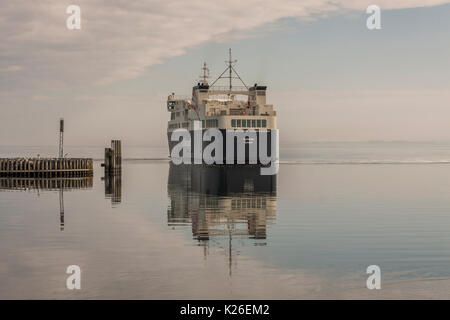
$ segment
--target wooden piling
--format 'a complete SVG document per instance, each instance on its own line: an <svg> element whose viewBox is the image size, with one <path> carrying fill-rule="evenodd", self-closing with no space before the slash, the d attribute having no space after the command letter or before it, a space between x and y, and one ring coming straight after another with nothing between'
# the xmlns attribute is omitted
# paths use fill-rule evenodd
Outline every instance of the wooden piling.
<svg viewBox="0 0 450 320"><path fill-rule="evenodd" d="M104 162L102 165L105 169L105 174L117 174L121 173L122 163L121 145L121 141L119 140L112 140L111 143L111 148L105 148L105 157Z"/></svg>

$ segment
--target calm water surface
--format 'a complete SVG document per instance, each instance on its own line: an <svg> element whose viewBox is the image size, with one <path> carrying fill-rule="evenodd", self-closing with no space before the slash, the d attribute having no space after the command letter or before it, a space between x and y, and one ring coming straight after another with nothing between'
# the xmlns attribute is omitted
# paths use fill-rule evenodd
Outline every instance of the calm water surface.
<svg viewBox="0 0 450 320"><path fill-rule="evenodd" d="M59 185L35 188L37 181L3 182L0 192L0 298L50 299L71 298L165 299L254 298L370 298L450 298L450 143L393 143L322 143L282 149L282 163L277 177L263 178L252 170L190 169L170 166L163 148L130 148L126 151L122 177L104 179L99 160L95 162L94 179L68 183L63 190ZM382 290L366 289L366 267L373 264L380 265L382 274ZM67 265L80 265L82 272L81 290L66 290ZM28 155L52 153L52 148L36 148L26 154L23 149L1 147L0 156L15 154ZM101 148L74 148L70 149L72 155L101 157Z"/></svg>

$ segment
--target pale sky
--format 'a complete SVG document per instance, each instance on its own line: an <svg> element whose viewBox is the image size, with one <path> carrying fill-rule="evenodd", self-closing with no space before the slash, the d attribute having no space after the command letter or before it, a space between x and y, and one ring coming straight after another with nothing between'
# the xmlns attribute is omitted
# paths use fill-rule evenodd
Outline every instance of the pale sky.
<svg viewBox="0 0 450 320"><path fill-rule="evenodd" d="M229 46L238 60L236 68L247 84L260 83L268 86L268 102L273 104L278 113L281 144L292 144L303 141L420 140L450 140L450 1L429 0L335 1L316 0L296 1L263 0L231 1L142 1L87 0L79 1L0 1L0 145L53 145L57 142L58 119L63 116L66 121L66 145L107 145L112 138L121 139L128 145L166 146L166 128L169 115L166 110L166 98L169 93L190 94L205 61L209 64L212 78L224 70ZM71 3L81 6L81 30L67 30L66 25L66 9ZM381 30L368 30L366 26L366 7L376 3L381 9Z"/></svg>

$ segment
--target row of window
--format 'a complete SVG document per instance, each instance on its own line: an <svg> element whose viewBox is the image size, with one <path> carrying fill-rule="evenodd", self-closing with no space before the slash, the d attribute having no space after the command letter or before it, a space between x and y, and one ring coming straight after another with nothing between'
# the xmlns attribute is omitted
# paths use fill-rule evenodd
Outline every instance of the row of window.
<svg viewBox="0 0 450 320"><path fill-rule="evenodd" d="M263 119L231 119L231 126L241 128L241 127L248 128L267 128L267 120ZM218 128L218 119L208 119L206 120L202 120L202 128ZM184 122L182 123L177 123L169 124L169 129L186 128L190 127L188 122Z"/></svg>
<svg viewBox="0 0 450 320"><path fill-rule="evenodd" d="M188 122L183 122L183 124L182 122L180 127L180 124L181 123L177 123L169 124L169 129L177 129L181 127L184 128L188 128L189 124Z"/></svg>
<svg viewBox="0 0 450 320"><path fill-rule="evenodd" d="M188 113L188 111L182 111L178 112L172 112L171 115L171 120L175 120L175 118L179 117L181 115L185 115L185 117Z"/></svg>
<svg viewBox="0 0 450 320"><path fill-rule="evenodd" d="M202 120L202 127L205 128L205 127L207 128L211 128L218 127L218 119L208 119L206 120ZM206 127L205 125L206 123Z"/></svg>
<svg viewBox="0 0 450 320"><path fill-rule="evenodd" d="M267 126L267 120L263 119L232 119L231 122L231 126L234 127L262 128L268 127Z"/></svg>

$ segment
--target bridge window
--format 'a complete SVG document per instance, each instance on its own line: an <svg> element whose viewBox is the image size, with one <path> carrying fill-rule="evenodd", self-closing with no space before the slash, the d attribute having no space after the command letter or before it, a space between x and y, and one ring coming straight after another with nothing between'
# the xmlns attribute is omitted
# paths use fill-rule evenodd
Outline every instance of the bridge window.
<svg viewBox="0 0 450 320"><path fill-rule="evenodd" d="M218 119L207 119L206 122L206 126L207 128L218 127Z"/></svg>
<svg viewBox="0 0 450 320"><path fill-rule="evenodd" d="M231 119L231 127L236 128L234 127L243 128L266 128L267 126L267 120L265 119ZM209 120L212 122L208 122L208 119L207 121L207 125L208 127L213 126L218 126L218 119L213 119L215 120Z"/></svg>
<svg viewBox="0 0 450 320"><path fill-rule="evenodd" d="M180 128L180 123L176 123L172 124L169 124L169 129L175 129Z"/></svg>

